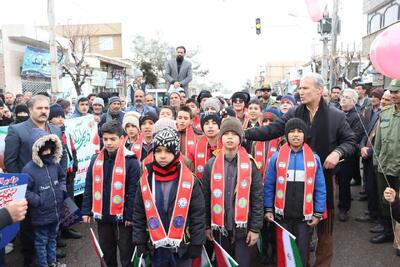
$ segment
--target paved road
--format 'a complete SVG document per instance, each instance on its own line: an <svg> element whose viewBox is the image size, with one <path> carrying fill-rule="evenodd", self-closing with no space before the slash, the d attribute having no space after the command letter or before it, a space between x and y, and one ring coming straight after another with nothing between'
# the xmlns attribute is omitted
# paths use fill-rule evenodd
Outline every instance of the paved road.
<svg viewBox="0 0 400 267"><path fill-rule="evenodd" d="M336 218L334 229L334 259L333 266L338 267L379 266L400 266L400 257L396 257L392 244L388 243L380 245L375 245L368 242L371 235L368 229L373 225L366 223L359 223L354 221L354 218L362 214L365 209L366 203L355 200L352 204L352 208L349 221L345 223L339 222ZM67 253L67 258L62 261L72 267L86 267L99 266L98 262L90 244L87 227L83 225L80 225L75 228L80 230L85 235L83 239L79 240L67 240L68 245L66 249ZM17 250L7 256L8 263L10 267L18 266L22 266L22 259L21 255ZM354 198L357 199L360 188L357 187L352 189Z"/></svg>

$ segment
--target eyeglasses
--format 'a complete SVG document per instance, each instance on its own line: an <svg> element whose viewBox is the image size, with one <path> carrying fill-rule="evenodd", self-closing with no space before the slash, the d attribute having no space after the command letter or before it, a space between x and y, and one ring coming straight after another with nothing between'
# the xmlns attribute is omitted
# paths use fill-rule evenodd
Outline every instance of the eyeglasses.
<svg viewBox="0 0 400 267"><path fill-rule="evenodd" d="M235 99L234 98L233 103L244 103L244 100L239 98Z"/></svg>

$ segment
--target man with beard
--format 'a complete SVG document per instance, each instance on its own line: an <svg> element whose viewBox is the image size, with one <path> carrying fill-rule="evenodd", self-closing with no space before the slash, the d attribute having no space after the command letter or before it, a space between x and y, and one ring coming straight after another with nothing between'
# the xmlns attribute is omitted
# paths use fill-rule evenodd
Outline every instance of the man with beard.
<svg viewBox="0 0 400 267"><path fill-rule="evenodd" d="M142 115L143 115L150 112L154 114L157 114L155 109L152 107L144 103L145 92L143 90L139 89L134 92L134 105L130 106L126 111L135 111Z"/></svg>
<svg viewBox="0 0 400 267"><path fill-rule="evenodd" d="M41 95L36 95L29 100L27 104L29 109L30 117L27 121L13 125L8 128L8 133L5 140L5 157L4 161L7 172L12 173L21 173L23 168L32 158L32 153L31 136L33 128L39 128L56 135L61 138L61 132L60 128L47 122L49 114L49 98ZM24 258L24 266L34 266L35 251L34 247L32 226L30 220L30 214L28 213L25 220L21 224L21 228L20 232L22 243L22 251ZM66 155L64 150L62 159L60 164L64 170L66 167Z"/></svg>
<svg viewBox="0 0 400 267"><path fill-rule="evenodd" d="M269 85L260 89L265 93L262 96L262 109L264 110L270 107L278 107L278 103L271 97L271 92L272 90L270 86Z"/></svg>
<svg viewBox="0 0 400 267"><path fill-rule="evenodd" d="M316 261L315 266L331 266L333 255L333 211L334 205L333 182L334 169L341 158L345 158L352 155L356 149L356 138L345 118L345 114L334 107L329 105L323 100L322 95L324 84L324 80L320 74L313 73L304 76L300 81L300 85L298 90L301 102L301 105L291 109L279 119L264 127L254 127L245 131L245 136L248 140L265 141L277 138L283 136L286 122L293 117L301 118L306 123L309 133L305 141L320 158L323 163L325 179L327 191L327 218L319 223L317 228L318 238L318 245L316 253Z"/></svg>
<svg viewBox="0 0 400 267"><path fill-rule="evenodd" d="M13 113L15 112L15 108L14 95L12 92L7 92L4 94L5 98L5 103L9 110Z"/></svg>
<svg viewBox="0 0 400 267"><path fill-rule="evenodd" d="M340 108L340 103L341 87L337 86L335 86L331 88L330 97L330 104L331 104L337 108L341 109Z"/></svg>
<svg viewBox="0 0 400 267"><path fill-rule="evenodd" d="M177 56L176 59L172 59L167 62L166 67L166 79L168 82L168 89L172 84L174 88L182 87L185 91L186 95L189 95L188 86L192 78L192 63L184 59L186 53L186 49L183 45L176 48L176 52Z"/></svg>

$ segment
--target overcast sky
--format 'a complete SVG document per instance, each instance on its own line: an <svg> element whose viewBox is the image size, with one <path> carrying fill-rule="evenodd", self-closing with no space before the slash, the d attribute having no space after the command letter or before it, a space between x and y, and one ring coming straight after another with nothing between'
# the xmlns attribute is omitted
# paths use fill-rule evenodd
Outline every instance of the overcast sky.
<svg viewBox="0 0 400 267"><path fill-rule="evenodd" d="M197 59L203 67L211 70L207 79L217 82L221 82L227 89L240 89L247 79L253 80L259 66L264 65L267 61L286 60L301 60L308 61L312 53L313 44L320 44L317 32L317 25L309 18L304 0L201 0L148 0L144 1L130 0L65 0L59 1L55 0L56 10L56 24L65 24L119 22L123 23L123 33L133 37L136 33L151 38L158 32L172 46L185 45L188 49L197 48L201 51ZM47 0L14 0L12 1L2 1L2 7L0 13L0 24L20 24L47 25ZM354 42L360 48L361 38L366 32L366 19L362 12L362 0L342 1L339 15L342 21L342 31L338 46L343 42L345 47L348 42L352 48ZM255 21L257 17L261 18L262 33L259 37L255 33ZM316 54L321 53L320 47L316 46ZM128 47L125 43L124 49Z"/></svg>

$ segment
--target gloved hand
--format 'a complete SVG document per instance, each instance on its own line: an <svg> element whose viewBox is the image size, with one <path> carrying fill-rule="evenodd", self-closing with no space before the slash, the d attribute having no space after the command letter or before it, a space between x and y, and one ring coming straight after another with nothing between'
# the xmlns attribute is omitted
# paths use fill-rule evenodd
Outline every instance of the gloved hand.
<svg viewBox="0 0 400 267"><path fill-rule="evenodd" d="M193 259L194 258L201 256L202 250L202 245L190 245L190 248L189 246L188 251L189 257Z"/></svg>
<svg viewBox="0 0 400 267"><path fill-rule="evenodd" d="M149 252L147 247L146 244L140 244L142 245L137 245L136 255L139 257L143 254L143 258L145 258L148 254Z"/></svg>

